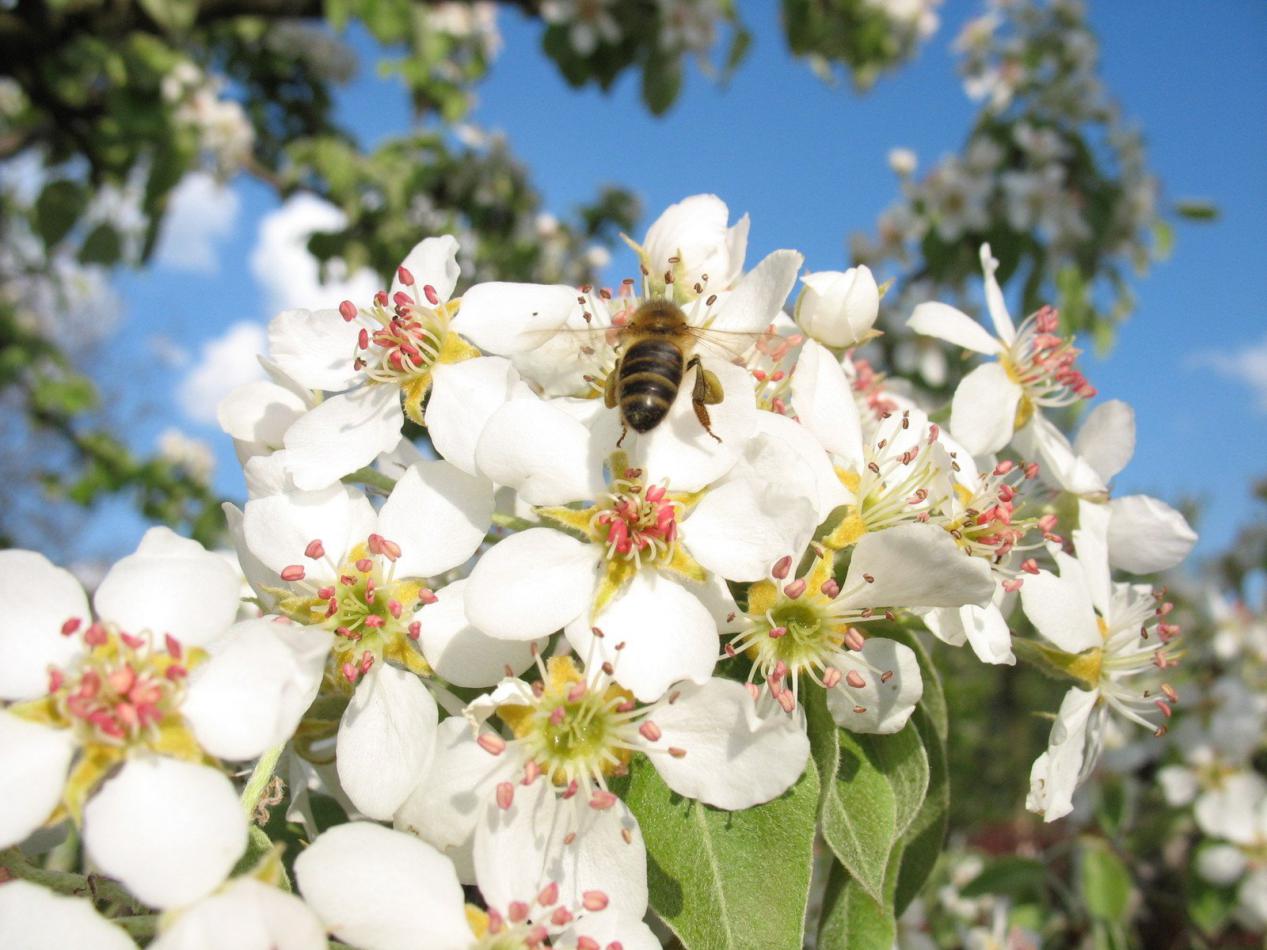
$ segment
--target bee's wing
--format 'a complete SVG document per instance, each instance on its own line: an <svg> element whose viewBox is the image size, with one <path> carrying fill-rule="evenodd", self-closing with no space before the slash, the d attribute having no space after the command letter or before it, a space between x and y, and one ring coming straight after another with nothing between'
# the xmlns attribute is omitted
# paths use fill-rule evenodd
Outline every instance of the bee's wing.
<svg viewBox="0 0 1267 950"><path fill-rule="evenodd" d="M581 327L564 327L521 334L526 347L515 355L514 360L520 371L538 383L547 395L590 396L601 393L602 381L614 366L617 358L615 351L618 331L614 328L585 326Z"/></svg>
<svg viewBox="0 0 1267 950"><path fill-rule="evenodd" d="M696 348L711 352L715 355L729 362L745 364L764 334L760 332L748 332L717 330L705 327L688 326L685 331L695 342Z"/></svg>

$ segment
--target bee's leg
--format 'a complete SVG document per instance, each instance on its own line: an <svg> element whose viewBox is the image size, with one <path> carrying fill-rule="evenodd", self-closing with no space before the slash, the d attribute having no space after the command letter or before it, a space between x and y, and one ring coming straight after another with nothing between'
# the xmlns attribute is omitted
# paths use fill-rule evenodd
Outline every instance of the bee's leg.
<svg viewBox="0 0 1267 950"><path fill-rule="evenodd" d="M620 436L616 444L616 448L620 448L628 432L628 426L622 421L622 431Z"/></svg>
<svg viewBox="0 0 1267 950"><path fill-rule="evenodd" d="M618 403L618 391L617 387L619 372L619 364L607 376L605 381L603 397L605 407L610 408L614 408Z"/></svg>
<svg viewBox="0 0 1267 950"><path fill-rule="evenodd" d="M698 356L693 356L685 367L688 371L693 367L697 370L692 392L692 405L697 419L711 437L720 443L722 440L711 430L711 419L706 406L710 404L717 404L721 402L724 394L719 380L714 373L705 369Z"/></svg>

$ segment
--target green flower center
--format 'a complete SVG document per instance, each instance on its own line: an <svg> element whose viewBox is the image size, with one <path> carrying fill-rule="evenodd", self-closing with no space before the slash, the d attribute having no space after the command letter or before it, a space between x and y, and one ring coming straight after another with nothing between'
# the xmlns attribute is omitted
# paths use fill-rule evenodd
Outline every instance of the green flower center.
<svg viewBox="0 0 1267 950"><path fill-rule="evenodd" d="M574 781L584 788L606 776L624 769L636 744L639 712L630 693L612 683L601 689L590 689L570 657L554 657L547 662L547 683L542 684L532 705L507 704L499 707L498 714L524 743L528 757L557 785L566 786Z"/></svg>

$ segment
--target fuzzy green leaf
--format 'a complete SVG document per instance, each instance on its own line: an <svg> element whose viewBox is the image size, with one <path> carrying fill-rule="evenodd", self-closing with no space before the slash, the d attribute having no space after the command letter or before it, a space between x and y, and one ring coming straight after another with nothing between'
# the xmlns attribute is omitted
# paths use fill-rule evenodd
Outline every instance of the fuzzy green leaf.
<svg viewBox="0 0 1267 950"><path fill-rule="evenodd" d="M1079 885L1084 904L1093 918L1112 924L1124 924L1128 916L1132 884L1129 870L1104 841L1092 838L1083 838L1079 854Z"/></svg>
<svg viewBox="0 0 1267 950"><path fill-rule="evenodd" d="M821 691L811 690L806 702L809 736L821 787L820 822L823 837L854 880L875 902L883 902L885 874L895 848L919 812L929 786L929 761L916 727L909 722L903 730L891 735L860 735L839 728L832 719Z"/></svg>
<svg viewBox="0 0 1267 950"><path fill-rule="evenodd" d="M140 5L155 22L166 31L173 33L187 32L193 25L197 17L198 5L197 0L139 0Z"/></svg>
<svg viewBox="0 0 1267 950"><path fill-rule="evenodd" d="M649 762L640 758L633 764L624 800L638 819L648 851L648 879L651 907L674 931L688 950L800 950L812 863L818 783L814 768L808 768L795 785L774 801L743 811L728 813L672 793Z"/></svg>
<svg viewBox="0 0 1267 950"><path fill-rule="evenodd" d="M57 179L45 185L36 201L35 208L35 227L47 247L51 249L67 235L86 208L89 196L87 189L77 182L66 179Z"/></svg>
<svg viewBox="0 0 1267 950"><path fill-rule="evenodd" d="M888 950L895 945L896 931L896 920L890 899L882 906L864 891L857 881L849 877L840 865L833 863L828 880L818 936L818 946L824 948L856 948L860 950Z"/></svg>

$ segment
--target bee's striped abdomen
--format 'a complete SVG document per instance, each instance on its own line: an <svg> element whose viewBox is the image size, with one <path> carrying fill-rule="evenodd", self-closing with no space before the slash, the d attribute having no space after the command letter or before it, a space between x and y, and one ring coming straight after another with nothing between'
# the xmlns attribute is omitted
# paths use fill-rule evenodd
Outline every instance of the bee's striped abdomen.
<svg viewBox="0 0 1267 950"><path fill-rule="evenodd" d="M684 362L682 351L677 345L666 340L651 338L635 342L621 358L618 382L619 405L622 419L637 432L644 433L651 430L663 420L677 394L682 378Z"/></svg>

